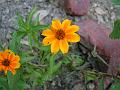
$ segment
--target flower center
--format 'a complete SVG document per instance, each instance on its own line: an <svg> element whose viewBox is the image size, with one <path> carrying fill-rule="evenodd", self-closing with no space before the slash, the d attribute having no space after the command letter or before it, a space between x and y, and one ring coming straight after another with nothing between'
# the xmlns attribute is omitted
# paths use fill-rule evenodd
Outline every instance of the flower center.
<svg viewBox="0 0 120 90"><path fill-rule="evenodd" d="M59 40L64 38L65 36L65 32L62 30L58 30L56 33L56 38Z"/></svg>
<svg viewBox="0 0 120 90"><path fill-rule="evenodd" d="M2 65L7 66L11 65L10 64L10 61L6 59L2 62Z"/></svg>

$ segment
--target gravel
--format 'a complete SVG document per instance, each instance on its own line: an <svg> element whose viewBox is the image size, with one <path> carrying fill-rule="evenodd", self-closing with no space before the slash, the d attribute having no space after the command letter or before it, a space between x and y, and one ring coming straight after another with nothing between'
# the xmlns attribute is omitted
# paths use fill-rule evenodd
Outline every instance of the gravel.
<svg viewBox="0 0 120 90"><path fill-rule="evenodd" d="M39 20L42 20L41 23L50 23L53 18L58 18L62 20L63 19L68 17L72 19L76 18L74 19L78 20L76 19L82 19L91 18L98 21L99 23L103 23L107 25L108 27L112 28L114 20L118 18L120 18L120 12L119 7L112 4L110 0L90 0L90 5L89 12L87 16L77 17L77 18L73 16L72 17L67 15L66 14L63 8L63 5L61 0L59 4L59 0L0 0L0 40L2 41L6 41L6 37L8 33L9 30L10 32L14 31L12 27L16 27L17 29L16 18L16 12L20 12L24 18L32 8L32 7L37 6L38 8L38 12L40 12L40 17ZM43 10L44 12L45 13L41 13Z"/></svg>
<svg viewBox="0 0 120 90"><path fill-rule="evenodd" d="M40 22L43 23L51 23L51 21L53 18L57 18L64 19L62 18L67 16L66 15L63 9L60 8L58 4L58 0L0 0L0 41L5 42L6 40L7 42L6 37L9 31L10 32L16 31L11 27L17 28L17 24L15 23L17 23L16 18L17 18L16 16L16 12L20 12L21 15L25 18L30 10L32 9L32 7L36 6L38 7L38 11L42 14L40 14L40 20L44 18L44 20ZM41 13L42 12L44 11L44 13Z"/></svg>
<svg viewBox="0 0 120 90"><path fill-rule="evenodd" d="M117 8L117 6L112 4L111 1L112 0L91 0L91 6L90 4L89 15L88 13L89 17L90 17L95 20L96 20L100 23L102 23L111 28L113 27L114 20L118 19L119 18L120 18L119 14L120 16L120 11L118 6Z"/></svg>
<svg viewBox="0 0 120 90"><path fill-rule="evenodd" d="M100 23L104 23L107 26L111 28L113 27L113 23L115 19L120 18L120 7L117 6L112 4L111 1L112 0L90 0L90 6L88 14L89 15L77 17L71 16L66 15L66 14L62 6L62 0L60 4L59 3L58 4L59 0L0 0L0 42L1 40L4 44L7 41L10 36L7 35L12 32L16 30L11 27L13 27L17 28L16 19L16 12L20 12L23 17L25 18L30 10L32 9L32 7L36 6L38 7L38 11L35 15L35 17L38 13L41 21L40 23L44 24L47 23L51 23L51 20L54 18L58 18L62 20L65 18L75 19L76 21L80 19L92 18L92 19L96 20ZM78 89L80 88L82 84L78 83L78 84L71 88L71 90L84 90L85 87L83 86L82 88L84 89ZM92 90L94 87L93 83L92 85L91 83L88 87L92 88L89 90ZM65 79L67 83L68 81L66 77L60 77ZM55 85L54 80L52 83L53 87ZM71 79L74 80L73 77L73 76L77 74L75 73L72 77ZM58 83L58 86L63 87L59 85L62 85ZM65 87L64 89L62 88L62 90L65 90ZM69 83L70 85L72 84L70 83ZM43 12L45 13L40 13ZM63 85L64 87L64 82ZM79 80L81 80L80 78ZM57 80L56 82L58 82Z"/></svg>
<svg viewBox="0 0 120 90"><path fill-rule="evenodd" d="M28 13L32 8L32 7L37 6L38 8L38 10L41 14L39 20L42 20L41 22L42 23L50 23L53 18L58 18L62 20L63 19L68 17L72 19L76 17L72 16L73 17L66 15L66 14L64 10L62 5L63 5L61 0L59 4L59 0L0 0L0 40L5 42L8 31L13 32L11 31L15 31L10 27L17 27L16 20L16 12L20 12L25 18ZM111 1L112 0L90 0L90 5L89 12L87 16L78 17L77 18L76 21L78 19L82 19L91 18L98 21L99 23L103 23L107 25L108 27L112 28L114 20L118 18L120 18L120 12L119 7L112 4ZM45 11L43 12L45 13L41 13L41 12ZM45 19L43 20L41 19Z"/></svg>

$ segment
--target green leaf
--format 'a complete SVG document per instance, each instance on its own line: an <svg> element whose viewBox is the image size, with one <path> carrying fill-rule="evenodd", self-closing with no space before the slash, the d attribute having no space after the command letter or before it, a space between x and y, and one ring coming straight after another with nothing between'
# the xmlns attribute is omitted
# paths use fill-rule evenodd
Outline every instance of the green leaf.
<svg viewBox="0 0 120 90"><path fill-rule="evenodd" d="M55 64L55 55L53 54L50 58L50 69L52 70Z"/></svg>
<svg viewBox="0 0 120 90"><path fill-rule="evenodd" d="M52 72L53 74L58 71L59 71L60 66L61 68L62 62L60 62L58 63L53 67Z"/></svg>
<svg viewBox="0 0 120 90"><path fill-rule="evenodd" d="M17 31L17 38L16 38L18 43L20 43L21 39L26 35L26 31Z"/></svg>
<svg viewBox="0 0 120 90"><path fill-rule="evenodd" d="M8 72L7 75L8 82L9 90L14 90L13 88L14 84L13 86L14 83L13 80L13 76L11 72Z"/></svg>
<svg viewBox="0 0 120 90"><path fill-rule="evenodd" d="M17 84L17 88L15 89L20 90L25 90L23 89L27 86L26 85L25 81L21 80L19 80L19 82Z"/></svg>
<svg viewBox="0 0 120 90"><path fill-rule="evenodd" d="M33 46L32 41L33 43L32 37L32 33L29 33L28 36L29 45L32 50L32 44Z"/></svg>
<svg viewBox="0 0 120 90"><path fill-rule="evenodd" d="M9 90L9 87L8 88L7 79L6 78L0 77L0 87L3 88L2 90ZM1 89L0 89L1 90Z"/></svg>
<svg viewBox="0 0 120 90"><path fill-rule="evenodd" d="M103 78L101 79L100 80L100 90L104 90L104 82Z"/></svg>
<svg viewBox="0 0 120 90"><path fill-rule="evenodd" d="M85 80L87 81L96 80L98 76L95 71L90 70L92 71L89 70L85 71L84 75L85 73Z"/></svg>
<svg viewBox="0 0 120 90"><path fill-rule="evenodd" d="M27 18L27 24L30 25L31 25L32 21L32 18L37 9L35 6L30 12Z"/></svg>
<svg viewBox="0 0 120 90"><path fill-rule="evenodd" d="M32 34L33 39L34 43L33 47L35 45L37 45L39 48L40 44L40 40L39 42L40 38L40 33L36 31L35 30Z"/></svg>
<svg viewBox="0 0 120 90"><path fill-rule="evenodd" d="M34 60L35 57L33 56L28 55L28 53L26 52L21 51L19 54L21 58L20 63L22 64L26 64L24 63L29 62L33 60Z"/></svg>
<svg viewBox="0 0 120 90"><path fill-rule="evenodd" d="M112 0L112 3L118 5L120 5L120 0Z"/></svg>
<svg viewBox="0 0 120 90"><path fill-rule="evenodd" d="M64 56L63 60L62 58L62 63L66 65L71 63L72 59L71 61L71 57L67 56Z"/></svg>
<svg viewBox="0 0 120 90"><path fill-rule="evenodd" d="M73 53L69 54L65 56L64 57L62 61L63 64L68 65L69 64L74 68L78 66L82 66L80 65L84 64L84 60L82 60L82 59L79 55L71 54Z"/></svg>
<svg viewBox="0 0 120 90"><path fill-rule="evenodd" d="M82 65L84 63L84 59L83 61L79 55L73 55L72 53L71 58L73 62L74 63L72 63L74 67Z"/></svg>
<svg viewBox="0 0 120 90"><path fill-rule="evenodd" d="M1 83L2 82L6 82L6 78L4 78L0 77L0 85Z"/></svg>
<svg viewBox="0 0 120 90"><path fill-rule="evenodd" d="M120 39L120 20L116 20L114 23L114 28L111 34L110 33L110 38L113 39Z"/></svg>
<svg viewBox="0 0 120 90"><path fill-rule="evenodd" d="M51 76L52 75L56 72L59 71L60 65L61 67L62 62L56 63L55 62L55 56L57 55L53 54L50 58L50 67L48 72Z"/></svg>
<svg viewBox="0 0 120 90"><path fill-rule="evenodd" d="M35 25L35 26L40 24L39 17L39 13L33 21L33 25Z"/></svg>
<svg viewBox="0 0 120 90"><path fill-rule="evenodd" d="M50 27L48 26L50 25L38 25L36 26L32 26L31 29L33 31L37 31L44 30Z"/></svg>
<svg viewBox="0 0 120 90"><path fill-rule="evenodd" d="M23 73L22 69L18 69L15 75L11 75L13 74L10 72L7 73L7 77L8 81L9 90L24 90L24 89L26 86L26 84L23 78Z"/></svg>
<svg viewBox="0 0 120 90"><path fill-rule="evenodd" d="M40 47L36 46L34 46L41 50L44 51L50 52L50 45L46 46L38 46Z"/></svg>
<svg viewBox="0 0 120 90"><path fill-rule="evenodd" d="M18 20L19 30L21 31L25 31L26 29L26 24L22 16L18 13L17 14Z"/></svg>
<svg viewBox="0 0 120 90"><path fill-rule="evenodd" d="M111 86L109 90L120 90L120 80L116 80Z"/></svg>
<svg viewBox="0 0 120 90"><path fill-rule="evenodd" d="M14 32L12 36L12 40L10 42L9 47L12 51L16 52L16 46L17 38L16 40L17 36L17 32Z"/></svg>
<svg viewBox="0 0 120 90"><path fill-rule="evenodd" d="M9 46L9 48L13 51L17 53L20 47L21 43L20 44L21 39L25 36L26 32L24 31L17 31L13 33L12 38L10 41Z"/></svg>
<svg viewBox="0 0 120 90"><path fill-rule="evenodd" d="M16 31L18 36L22 36L28 32L25 31Z"/></svg>
<svg viewBox="0 0 120 90"><path fill-rule="evenodd" d="M1 41L0 42L0 50L4 50L4 48Z"/></svg>

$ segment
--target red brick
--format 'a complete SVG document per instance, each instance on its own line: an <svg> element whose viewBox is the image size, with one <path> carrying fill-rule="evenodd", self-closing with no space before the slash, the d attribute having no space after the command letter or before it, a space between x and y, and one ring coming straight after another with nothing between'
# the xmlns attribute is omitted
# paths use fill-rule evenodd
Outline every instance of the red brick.
<svg viewBox="0 0 120 90"><path fill-rule="evenodd" d="M107 73L116 75L118 72L118 70L120 66L120 40L111 40L109 37L110 32L111 34L111 29L106 27L106 26L102 24L98 24L96 21L90 20L84 20L86 21L81 21L75 24L78 24L80 27L81 28L79 32L78 33L80 34L81 38L81 43L86 44L84 43L89 43L89 45L95 46L97 47L97 51L99 55L103 56L103 58L105 57L109 62L109 66L107 71L106 71ZM105 82L106 85L104 86L107 87L110 81L110 79L106 79ZM103 68L102 66L101 68Z"/></svg>
<svg viewBox="0 0 120 90"><path fill-rule="evenodd" d="M82 15L86 15L88 11L90 2L89 0L64 0L64 4L65 10L67 14L79 16Z"/></svg>

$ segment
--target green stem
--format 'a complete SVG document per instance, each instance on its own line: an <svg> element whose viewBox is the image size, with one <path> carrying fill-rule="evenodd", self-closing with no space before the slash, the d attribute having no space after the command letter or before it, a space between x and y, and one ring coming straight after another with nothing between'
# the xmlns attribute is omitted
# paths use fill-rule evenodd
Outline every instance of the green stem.
<svg viewBox="0 0 120 90"><path fill-rule="evenodd" d="M48 65L37 65L30 62L27 62L27 64L31 65L37 68L42 67L46 67Z"/></svg>
<svg viewBox="0 0 120 90"><path fill-rule="evenodd" d="M13 77L11 73L12 72L8 72L7 74L7 78L8 82L9 90L14 90L13 87Z"/></svg>
<svg viewBox="0 0 120 90"><path fill-rule="evenodd" d="M100 90L104 90L104 82L103 78L101 79L100 80Z"/></svg>

